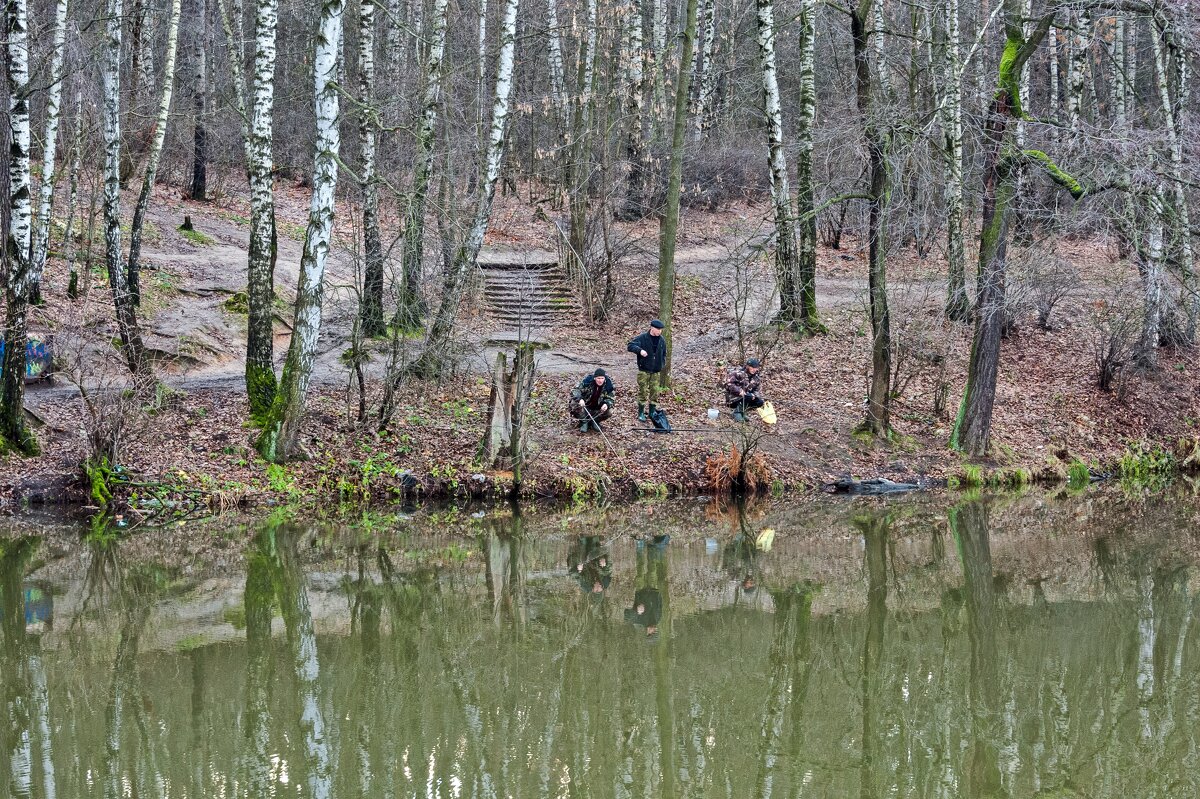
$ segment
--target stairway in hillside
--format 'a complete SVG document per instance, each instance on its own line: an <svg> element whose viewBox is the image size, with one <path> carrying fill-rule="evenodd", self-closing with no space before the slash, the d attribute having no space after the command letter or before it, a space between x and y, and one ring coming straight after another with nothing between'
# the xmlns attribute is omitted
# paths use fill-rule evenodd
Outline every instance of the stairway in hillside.
<svg viewBox="0 0 1200 799"><path fill-rule="evenodd" d="M477 261L483 280L483 292L488 312L496 319L517 331L547 329L576 318L580 312L580 307L565 272L559 264L557 254L552 252L493 248L482 251Z"/></svg>

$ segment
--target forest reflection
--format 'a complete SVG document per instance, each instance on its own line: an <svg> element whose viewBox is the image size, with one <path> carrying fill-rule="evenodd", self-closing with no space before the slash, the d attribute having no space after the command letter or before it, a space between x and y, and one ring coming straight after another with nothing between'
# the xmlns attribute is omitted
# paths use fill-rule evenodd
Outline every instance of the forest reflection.
<svg viewBox="0 0 1200 799"><path fill-rule="evenodd" d="M505 797L1038 796L1139 797L1200 795L1194 759L1200 722L1200 665L1194 618L1196 578L1186 511L1158 542L1126 535L1139 517L1097 512L1090 538L1048 544L1038 568L995 553L996 535L1011 549L1013 516L997 520L998 502L982 497L913 520L887 504L846 505L841 511L840 558L818 576L785 525L763 547L762 518L731 508L721 534L682 541L656 529L631 535L619 524L588 521L581 535L550 536L544 523L507 512L471 526L473 555L454 565L414 562L405 548L362 536L322 559L311 554L324 545L311 525L260 523L240 561L222 578L190 581L182 569L125 557L119 538L93 539L76 552L79 579L48 578L52 552L36 535L0 539L0 660L5 714L0 779L13 797ZM208 640L222 625L236 632Z"/></svg>

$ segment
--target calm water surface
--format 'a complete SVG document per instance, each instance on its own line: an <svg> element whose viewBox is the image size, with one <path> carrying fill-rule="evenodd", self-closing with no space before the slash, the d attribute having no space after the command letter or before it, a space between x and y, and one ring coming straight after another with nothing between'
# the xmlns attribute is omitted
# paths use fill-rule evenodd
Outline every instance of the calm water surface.
<svg viewBox="0 0 1200 799"><path fill-rule="evenodd" d="M18 520L0 531L1 797L270 797L1200 797L1200 660L1196 500L1089 495L1053 498L816 502L720 508L696 504L640 506L567 514L505 511L377 517L346 525L244 520L90 541L64 525ZM754 545L768 527L776 532L768 551Z"/></svg>

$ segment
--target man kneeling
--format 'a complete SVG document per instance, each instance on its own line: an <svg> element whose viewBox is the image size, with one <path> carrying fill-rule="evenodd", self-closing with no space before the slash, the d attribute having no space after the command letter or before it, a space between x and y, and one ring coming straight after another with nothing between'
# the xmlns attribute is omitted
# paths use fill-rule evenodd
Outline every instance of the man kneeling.
<svg viewBox="0 0 1200 799"><path fill-rule="evenodd" d="M615 390L604 369L598 367L594 373L585 377L571 393L570 414L580 423L579 432L586 432L593 426L598 432L602 430L599 423L610 418L615 401Z"/></svg>
<svg viewBox="0 0 1200 799"><path fill-rule="evenodd" d="M729 367L722 383L726 393L726 403L732 409L735 422L745 422L747 409L756 409L764 406L765 400L761 395L760 360L751 357L741 366Z"/></svg>

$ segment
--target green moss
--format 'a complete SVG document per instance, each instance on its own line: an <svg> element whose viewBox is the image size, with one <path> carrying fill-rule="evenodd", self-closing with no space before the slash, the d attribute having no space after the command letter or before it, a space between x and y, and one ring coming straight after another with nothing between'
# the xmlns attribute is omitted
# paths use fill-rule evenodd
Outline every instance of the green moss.
<svg viewBox="0 0 1200 799"><path fill-rule="evenodd" d="M245 378L250 409L251 419L257 427L265 427L276 395L277 383L276 377L272 369L247 362Z"/></svg>
<svg viewBox="0 0 1200 799"><path fill-rule="evenodd" d="M1044 151L1029 149L1022 151L1025 156L1039 163L1055 182L1067 189L1074 199L1080 199L1086 194L1086 190L1079 181L1059 167Z"/></svg>
<svg viewBox="0 0 1200 799"><path fill-rule="evenodd" d="M198 246L208 246L214 243L213 238L199 231L192 229L186 229L181 226L178 231L186 240Z"/></svg>
<svg viewBox="0 0 1200 799"><path fill-rule="evenodd" d="M239 291L228 297L222 304L223 309L230 313L248 315L249 311L248 298L247 292Z"/></svg>
<svg viewBox="0 0 1200 799"><path fill-rule="evenodd" d="M99 508L104 509L113 498L112 488L110 484L113 476L113 470L106 457L101 457L97 459L90 458L84 461L83 468L89 487L91 499Z"/></svg>

